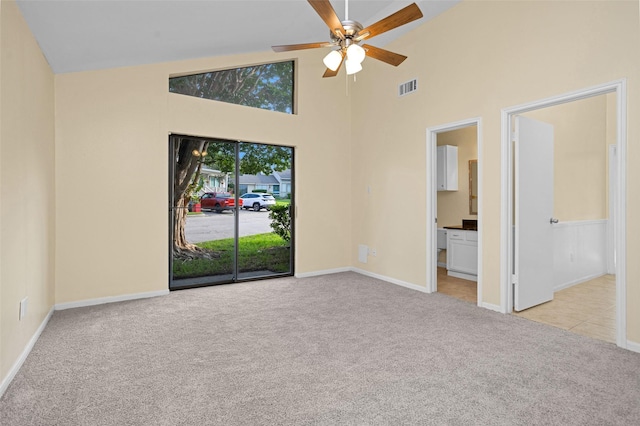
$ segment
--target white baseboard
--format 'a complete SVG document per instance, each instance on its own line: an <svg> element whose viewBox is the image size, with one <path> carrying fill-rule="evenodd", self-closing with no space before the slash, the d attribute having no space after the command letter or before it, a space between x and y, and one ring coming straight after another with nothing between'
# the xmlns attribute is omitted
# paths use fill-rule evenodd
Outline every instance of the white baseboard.
<svg viewBox="0 0 640 426"><path fill-rule="evenodd" d="M627 349L634 352L640 353L640 343L635 342L628 340L627 341L627 345L626 349Z"/></svg>
<svg viewBox="0 0 640 426"><path fill-rule="evenodd" d="M157 291L123 295L117 296L112 296L100 298L83 300L72 302L61 303L54 306L55 310L62 310L74 308L91 306L109 303L132 300L162 296L169 294L169 289Z"/></svg>
<svg viewBox="0 0 640 426"><path fill-rule="evenodd" d="M456 278L465 279L465 280L477 282L477 275L475 275L459 272L453 271L449 271L448 269L447 274L449 276L451 276Z"/></svg>
<svg viewBox="0 0 640 426"><path fill-rule="evenodd" d="M339 268L309 272L301 273L296 273L295 276L297 278L305 278L325 275L344 272L348 272L353 271L353 268L349 267L342 267L344 268Z"/></svg>
<svg viewBox="0 0 640 426"><path fill-rule="evenodd" d="M2 396L20 369L30 353L33 347L39 338L42 332L48 323L54 311L54 307L52 307L40 325L23 350L18 359L14 362L7 375L0 384L0 398Z"/></svg>
<svg viewBox="0 0 640 426"><path fill-rule="evenodd" d="M504 313L502 310L500 305L491 304L486 302L482 302L478 305L481 307L490 310L500 313Z"/></svg>
<svg viewBox="0 0 640 426"><path fill-rule="evenodd" d="M407 288L425 293L429 293L428 288L420 286L400 280L393 278L377 274L364 270L357 268L351 268L352 271L360 274L374 278L394 284Z"/></svg>
<svg viewBox="0 0 640 426"><path fill-rule="evenodd" d="M604 275L606 275L602 273L597 273L599 274L595 274L567 282L557 286L554 286L553 291L555 292L583 283L600 277Z"/></svg>

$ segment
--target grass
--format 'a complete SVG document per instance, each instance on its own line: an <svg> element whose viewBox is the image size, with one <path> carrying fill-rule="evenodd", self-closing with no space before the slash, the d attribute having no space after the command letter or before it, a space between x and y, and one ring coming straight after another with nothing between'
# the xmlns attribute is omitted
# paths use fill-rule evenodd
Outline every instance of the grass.
<svg viewBox="0 0 640 426"><path fill-rule="evenodd" d="M289 199L277 199L276 201L276 205L289 205L291 204L291 200Z"/></svg>
<svg viewBox="0 0 640 426"><path fill-rule="evenodd" d="M238 272L263 271L270 271L274 273L290 272L290 249L282 238L272 233L266 233L239 238L238 253ZM205 276L225 275L232 273L234 252L234 238L210 241L195 244L199 247L219 253L221 257L214 259L198 259L189 261L173 260L173 274L175 279Z"/></svg>

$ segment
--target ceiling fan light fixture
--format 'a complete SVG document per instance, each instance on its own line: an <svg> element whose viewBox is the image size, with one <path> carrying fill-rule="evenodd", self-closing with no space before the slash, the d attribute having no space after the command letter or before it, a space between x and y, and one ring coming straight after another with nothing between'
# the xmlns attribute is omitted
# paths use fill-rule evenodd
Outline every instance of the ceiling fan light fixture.
<svg viewBox="0 0 640 426"><path fill-rule="evenodd" d="M362 70L362 66L360 62L355 61L349 58L348 57L345 61L345 67L347 75L351 75L356 73Z"/></svg>
<svg viewBox="0 0 640 426"><path fill-rule="evenodd" d="M342 61L342 56L338 51L334 50L330 52L324 57L323 62L327 68L333 71L336 71L340 65Z"/></svg>
<svg viewBox="0 0 640 426"><path fill-rule="evenodd" d="M362 63L365 58L365 50L360 46L356 44L351 44L347 49L347 57L350 61L357 62L358 64Z"/></svg>

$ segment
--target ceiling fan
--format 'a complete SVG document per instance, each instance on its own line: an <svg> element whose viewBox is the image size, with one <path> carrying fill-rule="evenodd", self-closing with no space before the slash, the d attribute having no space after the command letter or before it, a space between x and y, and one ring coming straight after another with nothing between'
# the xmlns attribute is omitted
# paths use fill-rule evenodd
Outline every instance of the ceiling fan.
<svg viewBox="0 0 640 426"><path fill-rule="evenodd" d="M340 21L329 0L307 0L330 29L330 41L289 45L272 46L273 50L278 52L327 47L337 47L322 60L327 67L323 77L333 77L337 75L342 64L345 63L347 75L354 74L363 69L361 64L366 56L376 59L395 66L399 65L408 57L390 51L366 44L360 45L362 41L424 17L418 6L414 3L367 27L363 27L359 22L348 19L348 0L345 7L346 11L344 21Z"/></svg>

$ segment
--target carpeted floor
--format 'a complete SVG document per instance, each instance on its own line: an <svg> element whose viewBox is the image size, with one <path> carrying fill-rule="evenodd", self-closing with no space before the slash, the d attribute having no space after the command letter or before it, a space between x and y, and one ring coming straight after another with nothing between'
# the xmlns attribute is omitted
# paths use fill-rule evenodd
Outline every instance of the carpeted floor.
<svg viewBox="0 0 640 426"><path fill-rule="evenodd" d="M321 425L347 424L570 425L640 424L640 355L609 344L523 319L491 312L440 294L424 294L353 273L345 273L305 279L287 278L174 292L163 297L55 312L35 347L0 402L0 425L245 425L268 424Z"/></svg>

